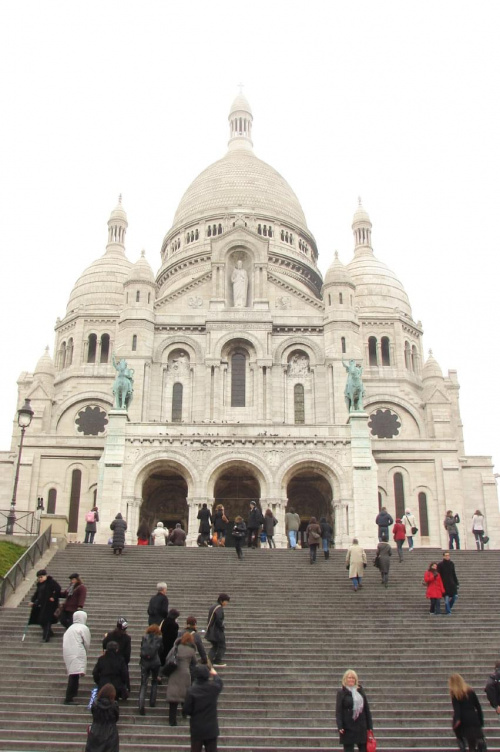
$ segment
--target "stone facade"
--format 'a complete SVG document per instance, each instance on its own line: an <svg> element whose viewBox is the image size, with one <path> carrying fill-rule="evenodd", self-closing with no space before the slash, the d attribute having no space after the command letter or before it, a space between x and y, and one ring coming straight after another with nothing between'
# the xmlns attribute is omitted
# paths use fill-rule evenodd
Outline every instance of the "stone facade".
<svg viewBox="0 0 500 752"><path fill-rule="evenodd" d="M134 264L125 255L127 217L120 200L109 219L106 252L81 275L72 291L65 316L57 320L54 361L46 351L33 373L20 374L19 405L28 397L36 414L26 434L18 496L35 509L37 496L43 496L47 513L68 516L70 538L83 540L86 513L96 500L101 511L96 542L106 542L111 521L119 510L128 519L130 543L142 520L151 528L159 518L170 526L180 521L188 532L188 544L195 545L198 531L197 513L203 503L223 503L231 520L239 513L246 517L250 499L257 499L277 517L276 542L286 546L284 520L287 504L300 513L304 528L311 514L332 521L336 546L345 547L355 534L365 546L376 544L375 517L381 504L395 516L409 507L419 521L418 545L442 546L446 540L442 522L447 508L460 513L463 546L473 546L469 522L476 507L483 511L492 545L500 540L500 520L491 457L465 457L455 371L445 377L431 354L424 365L421 323L413 320L410 304L401 282L372 252L371 221L360 203L353 220L354 257L345 267L336 256L323 280L317 266L318 251L297 198L280 174L254 156L251 137L252 114L246 98L239 94L231 109L229 152L195 179L184 195L161 248L161 266L155 277L144 255ZM134 394L127 411L113 408L114 359L124 358L133 371ZM360 364L365 391L363 409L349 413L344 393L347 360ZM0 455L4 508L12 482L18 431L15 426L11 451Z"/></svg>

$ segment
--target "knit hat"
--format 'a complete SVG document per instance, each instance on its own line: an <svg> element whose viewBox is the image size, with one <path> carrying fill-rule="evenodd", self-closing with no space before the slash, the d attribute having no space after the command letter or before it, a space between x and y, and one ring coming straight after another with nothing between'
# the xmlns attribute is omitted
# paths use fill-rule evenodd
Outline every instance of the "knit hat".
<svg viewBox="0 0 500 752"><path fill-rule="evenodd" d="M124 617L120 617L117 621L117 627L121 628L123 630L127 629L128 625L128 623Z"/></svg>
<svg viewBox="0 0 500 752"><path fill-rule="evenodd" d="M250 506L256 507L257 505L255 501L250 501Z"/></svg>
<svg viewBox="0 0 500 752"><path fill-rule="evenodd" d="M70 574L69 577L70 580L75 579L80 579L80 577L78 573L72 573L74 574Z"/></svg>

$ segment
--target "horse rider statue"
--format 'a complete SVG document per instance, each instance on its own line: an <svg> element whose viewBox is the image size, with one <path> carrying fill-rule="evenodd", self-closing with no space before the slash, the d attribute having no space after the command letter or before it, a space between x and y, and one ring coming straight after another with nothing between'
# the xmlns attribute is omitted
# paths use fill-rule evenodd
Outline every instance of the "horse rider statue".
<svg viewBox="0 0 500 752"><path fill-rule="evenodd" d="M112 363L117 372L115 380L113 384L113 392L115 400L114 409L127 410L132 400L133 392L133 383L134 369L128 368L127 361L123 358L117 363L113 354Z"/></svg>
<svg viewBox="0 0 500 752"><path fill-rule="evenodd" d="M365 392L362 380L362 367L356 364L355 359L350 359L347 365L342 358L342 363L347 372L347 381L344 392L347 407L349 412L359 411L363 411L363 399Z"/></svg>

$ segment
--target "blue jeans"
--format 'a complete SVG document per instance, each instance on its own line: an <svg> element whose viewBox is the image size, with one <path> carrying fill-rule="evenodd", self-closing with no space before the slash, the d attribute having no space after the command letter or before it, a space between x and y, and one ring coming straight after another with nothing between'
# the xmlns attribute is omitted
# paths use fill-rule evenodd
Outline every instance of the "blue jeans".
<svg viewBox="0 0 500 752"><path fill-rule="evenodd" d="M450 613L457 598L457 594L451 596L445 595L444 599L445 603L445 607L446 613Z"/></svg>
<svg viewBox="0 0 500 752"><path fill-rule="evenodd" d="M407 540L409 548L413 548L413 537L411 536L407 536Z"/></svg>
<svg viewBox="0 0 500 752"><path fill-rule="evenodd" d="M360 576L356 577L351 578L354 588L356 589L361 585L362 581L362 577Z"/></svg>
<svg viewBox="0 0 500 752"><path fill-rule="evenodd" d="M329 548L329 539L325 538L323 538L322 541L322 549L325 553L328 552Z"/></svg>
<svg viewBox="0 0 500 752"><path fill-rule="evenodd" d="M297 544L297 531L293 530L288 530L288 535L291 549L292 548L296 548Z"/></svg>
<svg viewBox="0 0 500 752"><path fill-rule="evenodd" d="M403 557L402 546L403 548L404 540L398 540L396 541L398 554L399 556L399 560L402 561Z"/></svg>
<svg viewBox="0 0 500 752"><path fill-rule="evenodd" d="M450 533L449 536L449 549L452 550L454 549L453 543L455 540L455 544L456 550L460 550L460 545L459 534L457 533Z"/></svg>

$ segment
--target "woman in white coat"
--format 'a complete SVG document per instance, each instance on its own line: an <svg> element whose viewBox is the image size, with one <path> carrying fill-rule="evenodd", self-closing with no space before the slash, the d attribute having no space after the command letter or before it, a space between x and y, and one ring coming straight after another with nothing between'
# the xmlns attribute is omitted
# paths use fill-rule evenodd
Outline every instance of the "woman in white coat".
<svg viewBox="0 0 500 752"><path fill-rule="evenodd" d="M166 540L168 537L168 530L165 530L163 523L164 522L158 521L157 526L154 530L152 534L155 546L160 545L166 545Z"/></svg>
<svg viewBox="0 0 500 752"><path fill-rule="evenodd" d="M417 528L416 523L415 517L408 508L405 513L401 521L405 528L405 532L407 539L409 549L410 553L414 549L413 540L413 530Z"/></svg>
<svg viewBox="0 0 500 752"><path fill-rule="evenodd" d="M68 675L68 682L64 704L72 704L78 692L79 682L79 678L86 673L87 665L87 655L91 640L91 636L90 631L86 625L87 619L87 613L84 611L75 611L73 618L73 622L64 634L63 641L63 655Z"/></svg>
<svg viewBox="0 0 500 752"><path fill-rule="evenodd" d="M356 591L362 587L362 579L367 563L366 554L364 550L359 544L358 540L354 537L352 544L347 553L346 558L346 567L349 571L349 577L353 584L354 591Z"/></svg>

